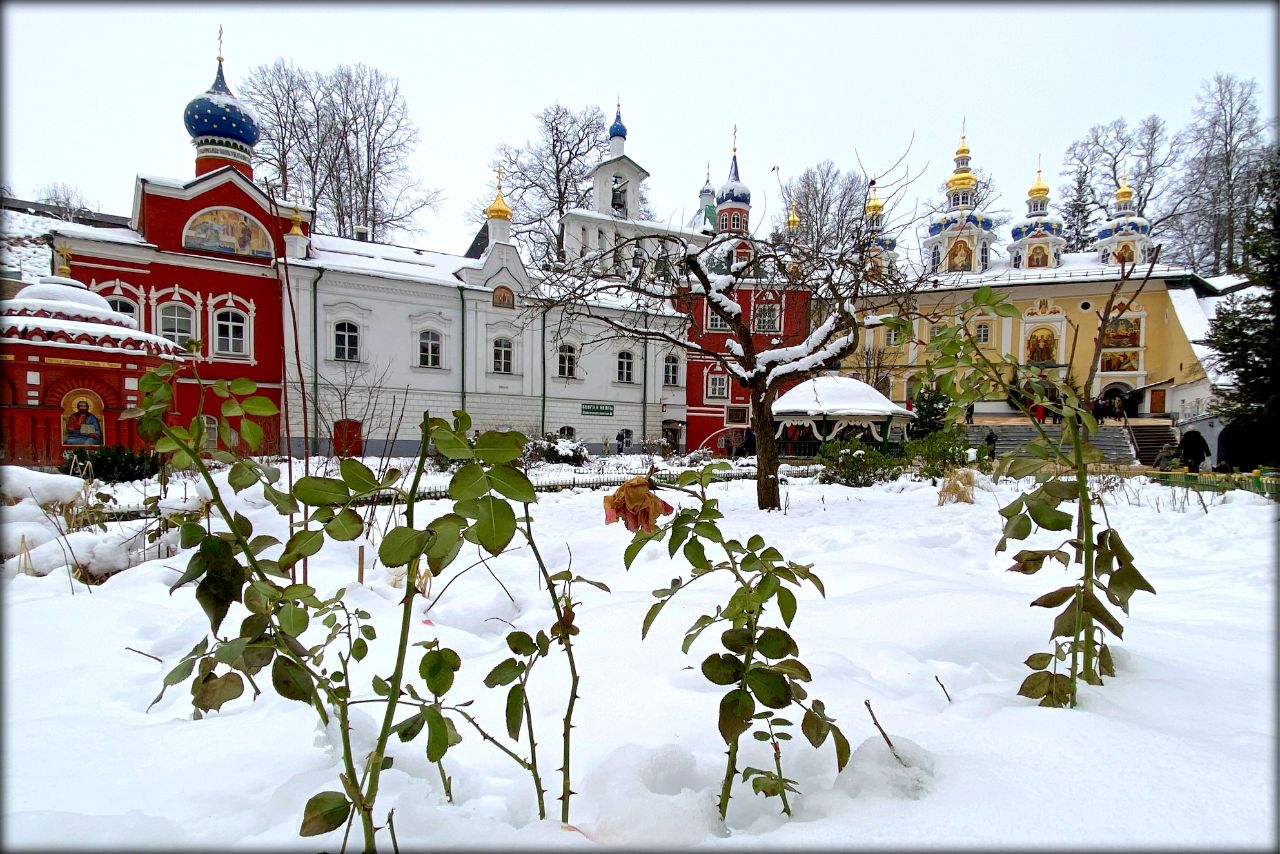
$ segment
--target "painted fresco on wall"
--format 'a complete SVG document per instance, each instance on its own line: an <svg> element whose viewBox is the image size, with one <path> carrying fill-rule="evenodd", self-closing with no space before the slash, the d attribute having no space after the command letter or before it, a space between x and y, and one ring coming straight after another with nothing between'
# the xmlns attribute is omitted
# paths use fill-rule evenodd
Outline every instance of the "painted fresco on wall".
<svg viewBox="0 0 1280 854"><path fill-rule="evenodd" d="M1139 369L1140 352L1135 350L1113 351L1103 353L1101 359L1101 372L1112 372L1135 371Z"/></svg>
<svg viewBox="0 0 1280 854"><path fill-rule="evenodd" d="M85 389L76 389L63 396L62 403L62 444L70 446L100 446L104 444L103 421L103 405L100 397L93 392Z"/></svg>
<svg viewBox="0 0 1280 854"><path fill-rule="evenodd" d="M263 226L246 214L229 208L215 208L198 213L188 225L183 237L183 248L240 256L260 258L273 258L272 242Z"/></svg>
<svg viewBox="0 0 1280 854"><path fill-rule="evenodd" d="M1108 322L1104 335L1102 345L1104 347L1136 347L1140 344L1141 318L1119 318Z"/></svg>
<svg viewBox="0 0 1280 854"><path fill-rule="evenodd" d="M1026 362L1051 362L1055 360L1057 347L1056 333L1051 327L1039 327L1031 332L1027 339L1026 350Z"/></svg>

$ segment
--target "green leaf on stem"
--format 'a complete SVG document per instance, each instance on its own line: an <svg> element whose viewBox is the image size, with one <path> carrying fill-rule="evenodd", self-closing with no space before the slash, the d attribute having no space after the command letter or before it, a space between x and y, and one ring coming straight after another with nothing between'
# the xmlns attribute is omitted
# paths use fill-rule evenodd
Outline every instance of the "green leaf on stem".
<svg viewBox="0 0 1280 854"><path fill-rule="evenodd" d="M267 417L274 416L279 414L279 410L276 404L267 397L259 396L252 396L243 399L241 402L244 412L250 415Z"/></svg>
<svg viewBox="0 0 1280 854"><path fill-rule="evenodd" d="M513 510L507 502L491 495L486 495L476 500L477 517L475 522L468 530L475 533L476 542L492 555L499 555L510 542L516 531L516 522Z"/></svg>
<svg viewBox="0 0 1280 854"><path fill-rule="evenodd" d="M349 541L358 538L364 530L363 521L358 513L349 507L346 507L324 525L324 530L332 538L339 541Z"/></svg>
<svg viewBox="0 0 1280 854"><path fill-rule="evenodd" d="M532 655L537 651L537 647L532 638L527 632L521 631L513 631L507 635L506 641L510 650L517 655L524 656Z"/></svg>
<svg viewBox="0 0 1280 854"><path fill-rule="evenodd" d="M457 501L462 501L479 498L489 492L490 487L489 480L482 465L473 462L462 466L455 472L450 481L448 489L449 497Z"/></svg>
<svg viewBox="0 0 1280 854"><path fill-rule="evenodd" d="M431 705L424 707L422 714L425 719L428 736L427 747L427 757L430 762L437 762L443 758L449 747L449 735L443 716L438 707Z"/></svg>
<svg viewBox="0 0 1280 854"><path fill-rule="evenodd" d="M303 820L298 834L303 837L320 835L337 829L345 824L353 806L343 793L334 791L324 791L309 799L304 809Z"/></svg>
<svg viewBox="0 0 1280 854"><path fill-rule="evenodd" d="M511 465L501 464L490 468L487 475L490 487L504 496L514 501L525 504L536 503L537 497L532 484L523 472Z"/></svg>
<svg viewBox="0 0 1280 854"><path fill-rule="evenodd" d="M517 682L511 686L506 698L505 711L505 718L508 734L511 739L518 740L520 734L525 690L522 683Z"/></svg>
<svg viewBox="0 0 1280 854"><path fill-rule="evenodd" d="M484 684L490 688L508 684L517 679L524 671L526 667L524 663L512 658L508 658L496 665L484 679Z"/></svg>
<svg viewBox="0 0 1280 854"><path fill-rule="evenodd" d="M765 658L779 659L798 653L798 648L793 639L788 633L780 629L769 627L762 631L756 643L756 651Z"/></svg>
<svg viewBox="0 0 1280 854"><path fill-rule="evenodd" d="M721 653L708 656L702 663L701 671L706 678L714 684L721 685L729 685L738 682L742 675L742 662L737 658L731 655Z"/></svg>
<svg viewBox="0 0 1280 854"><path fill-rule="evenodd" d="M283 698L310 703L315 692L314 684L309 674L296 662L284 655L277 655L272 667L272 683L274 688Z"/></svg>
<svg viewBox="0 0 1280 854"><path fill-rule="evenodd" d="M348 487L343 481L332 478L309 476L303 476L296 481L292 492L297 501L309 506L325 506L345 503L350 499L350 493Z"/></svg>
<svg viewBox="0 0 1280 854"><path fill-rule="evenodd" d="M732 745L738 737L750 727L755 708L754 700L746 690L739 688L728 692L722 699L719 706L718 729L726 744Z"/></svg>
<svg viewBox="0 0 1280 854"><path fill-rule="evenodd" d="M354 494L361 495L370 493L382 487L374 473L370 468L355 458L343 458L339 464L339 471L342 481Z"/></svg>
<svg viewBox="0 0 1280 854"><path fill-rule="evenodd" d="M379 547L378 555L381 562L389 568L404 566L421 554L428 544L430 539L429 533L402 526L397 526L389 531L384 537Z"/></svg>
<svg viewBox="0 0 1280 854"><path fill-rule="evenodd" d="M775 671L754 665L746 674L745 683L750 690L761 703L769 707L777 709L786 708L792 700L789 684L783 675Z"/></svg>
<svg viewBox="0 0 1280 854"><path fill-rule="evenodd" d="M790 627L797 611L797 601L793 592L786 587L782 587L778 590L777 597L777 602L780 614L786 626Z"/></svg>

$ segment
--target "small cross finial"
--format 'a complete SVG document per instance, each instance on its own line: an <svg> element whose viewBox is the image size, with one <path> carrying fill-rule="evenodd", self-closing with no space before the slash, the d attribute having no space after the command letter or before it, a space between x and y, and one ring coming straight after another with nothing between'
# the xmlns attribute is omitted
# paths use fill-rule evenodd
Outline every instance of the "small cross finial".
<svg viewBox="0 0 1280 854"><path fill-rule="evenodd" d="M61 244L53 250L60 260L57 270L57 275L66 276L70 275L70 268L69 266L71 255L69 248L65 244Z"/></svg>
<svg viewBox="0 0 1280 854"><path fill-rule="evenodd" d="M733 127L733 154L736 155L736 142L737 128L735 123Z"/></svg>
<svg viewBox="0 0 1280 854"><path fill-rule="evenodd" d="M217 58L218 62L222 62L224 58L223 55L223 29L221 25L219 25L218 34L218 53Z"/></svg>
<svg viewBox="0 0 1280 854"><path fill-rule="evenodd" d="M497 181L497 188L500 195L502 188L502 178L504 171L504 167L500 164L496 167Z"/></svg>
<svg viewBox="0 0 1280 854"><path fill-rule="evenodd" d="M710 176L710 164L708 160L706 168L706 180L709 184Z"/></svg>

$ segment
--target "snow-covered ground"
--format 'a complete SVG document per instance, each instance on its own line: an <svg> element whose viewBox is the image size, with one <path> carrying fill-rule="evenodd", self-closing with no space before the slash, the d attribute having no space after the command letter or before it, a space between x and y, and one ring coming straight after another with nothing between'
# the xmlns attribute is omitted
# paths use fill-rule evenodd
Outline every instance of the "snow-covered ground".
<svg viewBox="0 0 1280 854"><path fill-rule="evenodd" d="M794 477L784 487L785 512L758 512L751 480L715 485L727 532L742 538L757 532L792 560L815 565L828 596L803 588L792 633L813 676L810 695L823 699L855 747L850 765L837 776L832 742L815 751L799 736L784 747L784 772L799 784L792 819L739 783L723 828L714 809L726 751L715 726L721 689L705 681L697 666L719 643L708 631L685 656L679 649L685 629L729 594L716 576L678 593L642 642L639 628L656 590L689 571L687 562L651 545L626 572L621 555L631 536L619 525L604 526L600 489L541 494L533 510L534 530L550 564L607 583L612 593L577 585L581 694L574 720L572 830L538 819L529 775L461 723L462 742L444 757L456 802L447 804L422 738L390 745L396 764L383 775L376 820L393 808L400 849L592 846L805 848L914 847L1276 847L1275 504L1243 491L1210 498L1206 513L1192 494L1136 480L1106 496L1105 509L1159 595L1135 593L1116 652L1117 677L1083 690L1079 709L1054 711L1016 695L1028 654L1046 650L1053 612L1027 603L1073 578L1055 563L1032 577L1006 572L1011 557L992 553L1003 521L995 511L1016 493L1010 481L977 493L977 503L938 506L936 486L908 480L858 490ZM320 728L314 710L263 688L193 722L187 684L172 687L148 714L164 675L209 629L191 586L167 592L187 562L187 553L138 565L91 589L58 573L3 582L4 715L4 846L339 850L342 831L307 840L296 836L305 801L322 790L340 788L336 730ZM533 634L554 621L528 550L515 550L452 580L450 569L418 605L411 641L438 639L463 659L451 699L476 699L471 711L494 732L501 733L506 688L487 689L481 680L508 652L508 622ZM330 544L309 565L309 581L323 597L344 586L351 606L369 610L380 636L352 677L357 695L372 698L371 675L390 673L400 596L385 568L369 568L363 588L355 582L358 541ZM529 683L550 813L558 814L559 731L567 685L563 657L554 652ZM254 488L230 500L262 532L284 535L283 521ZM379 704L354 705L354 741L368 749ZM739 766L771 767L766 747L746 738ZM899 766L870 722L866 699L911 768ZM420 520L449 511L450 501L421 503ZM234 604L225 629L233 631L247 612ZM302 639L315 643L324 629L316 624ZM1037 533L1030 548L1057 542Z"/></svg>

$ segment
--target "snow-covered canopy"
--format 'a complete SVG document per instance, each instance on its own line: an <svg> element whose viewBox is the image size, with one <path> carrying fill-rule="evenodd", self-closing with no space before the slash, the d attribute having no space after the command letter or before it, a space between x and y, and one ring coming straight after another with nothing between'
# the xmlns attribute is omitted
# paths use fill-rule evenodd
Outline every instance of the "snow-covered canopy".
<svg viewBox="0 0 1280 854"><path fill-rule="evenodd" d="M779 436L786 426L797 425L810 427L818 438L824 440L831 438L847 425L864 425L870 428L872 436L877 441L881 440L880 427L908 423L916 414L898 406L871 386L850 376L824 375L807 380L778 397L772 405Z"/></svg>
<svg viewBox="0 0 1280 854"><path fill-rule="evenodd" d="M897 405L868 384L852 377L827 375L813 378L801 383L776 399L771 407L775 416L804 415L826 415L830 417L865 416L883 417L887 416L914 417L914 413Z"/></svg>

